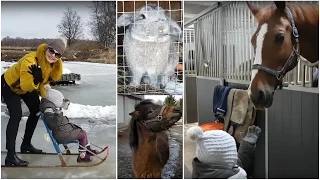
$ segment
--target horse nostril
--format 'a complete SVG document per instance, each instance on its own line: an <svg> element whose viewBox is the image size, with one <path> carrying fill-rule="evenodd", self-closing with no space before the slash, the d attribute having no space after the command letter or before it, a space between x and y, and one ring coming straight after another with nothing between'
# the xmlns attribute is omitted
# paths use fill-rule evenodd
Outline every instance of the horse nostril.
<svg viewBox="0 0 320 180"><path fill-rule="evenodd" d="M253 103L257 109L257 107L260 108L269 108L272 104L273 100L273 96L271 92L267 91L265 91L259 90L257 93L253 94L250 95L250 98Z"/></svg>
<svg viewBox="0 0 320 180"><path fill-rule="evenodd" d="M259 94L259 96L258 96L260 100L263 100L264 102L265 98L265 94L263 90L262 92L260 89Z"/></svg>
<svg viewBox="0 0 320 180"><path fill-rule="evenodd" d="M273 99L273 93L267 92L265 94L265 107L268 108L272 105Z"/></svg>
<svg viewBox="0 0 320 180"><path fill-rule="evenodd" d="M258 104L263 104L265 102L266 98L264 91L260 90L259 92L258 99L257 100Z"/></svg>

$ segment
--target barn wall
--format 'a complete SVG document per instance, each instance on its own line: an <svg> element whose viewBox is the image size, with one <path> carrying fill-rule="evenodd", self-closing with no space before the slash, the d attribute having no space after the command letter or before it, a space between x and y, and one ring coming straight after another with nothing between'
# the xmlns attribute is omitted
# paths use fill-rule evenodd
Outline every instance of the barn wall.
<svg viewBox="0 0 320 180"><path fill-rule="evenodd" d="M302 90L311 88L303 88L299 90L288 88L275 92L273 105L266 111L257 111L257 115L255 124L262 129L262 133L257 143L255 159L255 166L251 175L254 178L318 178L319 174L319 94L317 89L306 91ZM196 84L197 108L193 109L198 115L197 119L200 125L213 121L212 104L213 95L215 86L219 85L219 80L212 78L196 77ZM233 82L231 83L226 82L225 86L241 89L247 89L248 85ZM188 94L186 98L189 99L193 96L191 91L187 87L186 92ZM187 102L187 107L193 105Z"/></svg>
<svg viewBox="0 0 320 180"><path fill-rule="evenodd" d="M268 113L269 163L269 178L319 178L319 93L290 90L284 89L275 93L273 105L269 108Z"/></svg>

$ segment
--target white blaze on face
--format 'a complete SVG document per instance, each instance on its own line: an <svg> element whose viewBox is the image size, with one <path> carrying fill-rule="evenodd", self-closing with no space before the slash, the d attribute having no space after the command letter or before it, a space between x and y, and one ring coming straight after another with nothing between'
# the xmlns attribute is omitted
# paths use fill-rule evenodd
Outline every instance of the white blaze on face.
<svg viewBox="0 0 320 180"><path fill-rule="evenodd" d="M268 30L268 26L267 24L263 24L260 29L258 33L257 34L256 44L256 48L254 60L253 64L262 64L262 51L264 39L266 34ZM251 80L251 82L249 86L249 90L250 92L251 84L256 75L258 71L257 69L252 69Z"/></svg>

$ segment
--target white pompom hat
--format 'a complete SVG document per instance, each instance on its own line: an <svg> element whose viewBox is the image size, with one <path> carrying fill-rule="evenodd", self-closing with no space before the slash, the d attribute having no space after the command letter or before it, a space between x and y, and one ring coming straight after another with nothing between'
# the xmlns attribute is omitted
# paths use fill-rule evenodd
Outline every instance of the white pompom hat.
<svg viewBox="0 0 320 180"><path fill-rule="evenodd" d="M51 88L51 86L45 86L46 92L47 90L46 96L45 98L54 104L56 107L60 108L62 106L64 98L63 94L59 91Z"/></svg>
<svg viewBox="0 0 320 180"><path fill-rule="evenodd" d="M231 168L235 166L237 163L238 158L237 154L237 150L236 143L233 137L228 133L224 131L220 130L203 131L200 126L191 127L187 132L187 135L191 140L196 141L197 146L196 149L196 156L200 162L209 164L213 163L219 165L223 165Z"/></svg>

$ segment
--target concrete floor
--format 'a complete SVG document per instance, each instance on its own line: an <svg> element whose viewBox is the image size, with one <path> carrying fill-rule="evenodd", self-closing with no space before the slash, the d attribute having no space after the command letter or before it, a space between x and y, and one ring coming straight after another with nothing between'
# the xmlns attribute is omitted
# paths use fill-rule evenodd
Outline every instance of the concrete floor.
<svg viewBox="0 0 320 180"><path fill-rule="evenodd" d="M192 175L192 160L194 159L195 155L196 147L196 143L188 138L186 133L189 128L198 125L198 123L191 123L189 124L185 124L184 127L184 179L191 179Z"/></svg>

